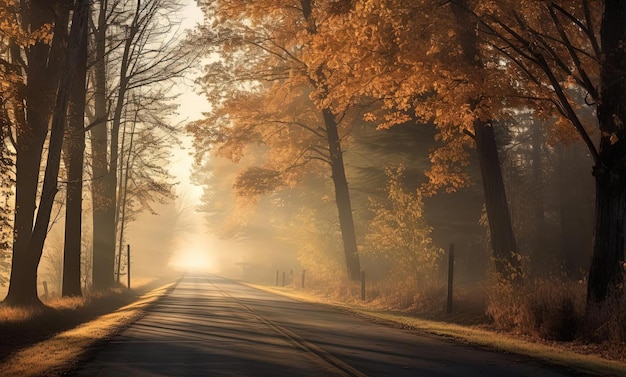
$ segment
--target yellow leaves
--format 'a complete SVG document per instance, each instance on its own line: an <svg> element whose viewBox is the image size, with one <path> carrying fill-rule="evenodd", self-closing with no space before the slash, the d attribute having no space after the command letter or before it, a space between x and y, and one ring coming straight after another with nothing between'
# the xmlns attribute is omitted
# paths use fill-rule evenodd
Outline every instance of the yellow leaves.
<svg viewBox="0 0 626 377"><path fill-rule="evenodd" d="M30 30L21 24L19 5L17 1L13 0L0 0L0 41L9 40L19 46L24 47L31 46L38 42L50 44L53 37L52 24L46 24L35 30Z"/></svg>
<svg viewBox="0 0 626 377"><path fill-rule="evenodd" d="M402 183L404 176L404 167L387 168L388 183L387 187L388 201L384 204L371 201L375 217L371 221L366 238L367 245L366 250L390 260L395 270L405 276L413 276L419 284L432 277L442 254L442 250L432 245L430 236L432 229L423 218L423 204L422 193L419 189L414 192L408 191Z"/></svg>
<svg viewBox="0 0 626 377"><path fill-rule="evenodd" d="M548 145L552 145L553 146L559 143L570 144L579 141L580 137L571 123L568 119L560 115L554 122L552 127L548 128L547 141Z"/></svg>
<svg viewBox="0 0 626 377"><path fill-rule="evenodd" d="M410 115L405 112L399 111L394 111L384 114L384 121L378 125L377 129L381 130L383 129L387 129L393 126L406 123L412 120L411 119Z"/></svg>
<svg viewBox="0 0 626 377"><path fill-rule="evenodd" d="M363 115L363 120L367 122L373 122L377 120L377 116L373 113L372 112L368 112Z"/></svg>
<svg viewBox="0 0 626 377"><path fill-rule="evenodd" d="M422 189L426 194L431 195L435 193L440 189L444 189L448 192L453 192L463 187L467 186L470 182L469 176L466 172L469 158L468 150L473 146L473 141L461 130L457 128L442 128L436 138L445 142L432 150L430 154L431 168L424 173L428 178L428 182L423 185Z"/></svg>
<svg viewBox="0 0 626 377"><path fill-rule="evenodd" d="M52 42L53 37L52 24L45 24L39 29L32 32L28 37L28 45L33 45L38 42L42 42L48 44Z"/></svg>
<svg viewBox="0 0 626 377"><path fill-rule="evenodd" d="M236 194L240 196L256 196L273 191L281 185L280 172L273 170L254 166L245 170L238 176L233 185Z"/></svg>

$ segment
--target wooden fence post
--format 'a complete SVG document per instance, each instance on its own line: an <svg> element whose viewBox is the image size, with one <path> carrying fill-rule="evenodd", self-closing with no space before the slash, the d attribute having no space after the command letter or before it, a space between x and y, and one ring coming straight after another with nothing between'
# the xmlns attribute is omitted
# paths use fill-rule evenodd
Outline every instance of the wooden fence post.
<svg viewBox="0 0 626 377"><path fill-rule="evenodd" d="M130 248L130 244L127 244L127 286L130 291L131 288L131 263Z"/></svg>
<svg viewBox="0 0 626 377"><path fill-rule="evenodd" d="M285 287L285 273L283 270L282 277L282 287Z"/></svg>
<svg viewBox="0 0 626 377"><path fill-rule="evenodd" d="M301 288L304 289L305 287L305 278L306 270L303 270L302 273L302 277Z"/></svg>
<svg viewBox="0 0 626 377"><path fill-rule="evenodd" d="M447 302L446 311L449 315L452 311L453 297L453 288L454 266L454 243L450 244L448 259L448 277Z"/></svg>
<svg viewBox="0 0 626 377"><path fill-rule="evenodd" d="M361 271L361 300L364 301L365 301L366 297L365 278L365 271Z"/></svg>

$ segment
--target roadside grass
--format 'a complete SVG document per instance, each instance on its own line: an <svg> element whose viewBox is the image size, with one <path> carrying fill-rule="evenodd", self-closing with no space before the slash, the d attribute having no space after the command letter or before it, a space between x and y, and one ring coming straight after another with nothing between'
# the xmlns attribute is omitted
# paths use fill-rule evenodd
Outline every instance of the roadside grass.
<svg viewBox="0 0 626 377"><path fill-rule="evenodd" d="M69 370L85 357L94 346L118 333L142 316L146 308L173 289L178 282L172 282L145 293L153 284L132 290L118 289L102 294L88 296L84 298L58 298L45 301L46 307L39 309L20 309L0 307L0 331L3 335L3 341L0 345L0 376L54 376L61 375Z"/></svg>
<svg viewBox="0 0 626 377"><path fill-rule="evenodd" d="M12 308L8 307L0 306L0 324L9 324L22 323L29 320L33 318L38 315L38 310L30 308Z"/></svg>
<svg viewBox="0 0 626 377"><path fill-rule="evenodd" d="M355 300L345 303L308 291L283 287L274 287L241 282L251 287L288 297L296 300L326 305L341 311L345 311L371 320L400 328L419 331L503 352L512 353L542 360L553 365L565 367L582 373L603 376L626 376L626 364L623 360L614 360L601 357L602 347L597 347L575 344L571 342L548 342L529 339L509 333L489 329L484 326L452 323L456 319L448 317L445 321L438 321L431 318L427 319L401 311L387 311ZM462 323L469 322L462 314L456 314L456 318Z"/></svg>

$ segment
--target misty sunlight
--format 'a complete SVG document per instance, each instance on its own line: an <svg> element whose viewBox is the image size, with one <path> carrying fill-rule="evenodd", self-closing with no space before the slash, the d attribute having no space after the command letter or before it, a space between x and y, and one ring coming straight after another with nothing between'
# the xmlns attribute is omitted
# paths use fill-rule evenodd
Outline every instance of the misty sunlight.
<svg viewBox="0 0 626 377"><path fill-rule="evenodd" d="M172 260L171 265L174 269L183 272L208 272L214 266L205 249L195 248L182 249Z"/></svg>

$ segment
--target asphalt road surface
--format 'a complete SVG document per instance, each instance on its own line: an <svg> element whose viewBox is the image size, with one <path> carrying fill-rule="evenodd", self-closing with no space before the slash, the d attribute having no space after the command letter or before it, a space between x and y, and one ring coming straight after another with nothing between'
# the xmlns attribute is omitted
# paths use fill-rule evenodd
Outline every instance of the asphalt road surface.
<svg viewBox="0 0 626 377"><path fill-rule="evenodd" d="M494 352L415 332L394 328L322 306L294 301L284 297L257 290L214 275L187 275L170 295L164 298L141 320L100 348L94 356L69 375L78 376L383 376L525 376L540 377L578 375L563 369L555 369L528 358Z"/></svg>

